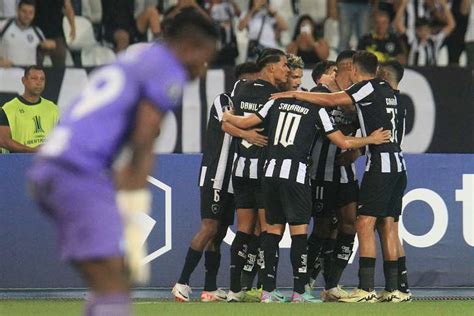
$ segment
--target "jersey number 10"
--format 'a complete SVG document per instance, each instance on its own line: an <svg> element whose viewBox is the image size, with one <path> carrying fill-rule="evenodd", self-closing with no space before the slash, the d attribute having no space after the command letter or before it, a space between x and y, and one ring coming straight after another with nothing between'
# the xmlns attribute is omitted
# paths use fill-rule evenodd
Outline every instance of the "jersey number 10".
<svg viewBox="0 0 474 316"><path fill-rule="evenodd" d="M301 120L301 115L292 113L280 112L274 140L274 145L278 145L278 142L285 147L289 146L294 144L295 137Z"/></svg>

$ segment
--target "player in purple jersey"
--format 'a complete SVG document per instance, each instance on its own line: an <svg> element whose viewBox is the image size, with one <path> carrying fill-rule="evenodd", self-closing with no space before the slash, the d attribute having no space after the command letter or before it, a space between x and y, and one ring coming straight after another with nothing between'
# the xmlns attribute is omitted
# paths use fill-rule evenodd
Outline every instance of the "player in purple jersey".
<svg viewBox="0 0 474 316"><path fill-rule="evenodd" d="M137 220L151 209L151 194L146 188L146 178L151 170L153 162L153 144L159 132L161 118L164 112L176 108L180 102L183 87L187 79L194 79L200 75L215 53L217 34L211 21L192 10L184 10L169 23L164 31L164 41L143 51L118 58L117 62L99 69L92 74L88 84L79 96L63 114L60 124L46 144L42 148L30 173L30 181L35 199L45 213L52 218L58 229L62 258L73 264L91 289L91 293L86 304L85 315L131 315L130 287L132 282L146 282L149 275L147 265L142 263L147 249L143 245L145 238ZM114 164L120 155L120 163Z"/></svg>

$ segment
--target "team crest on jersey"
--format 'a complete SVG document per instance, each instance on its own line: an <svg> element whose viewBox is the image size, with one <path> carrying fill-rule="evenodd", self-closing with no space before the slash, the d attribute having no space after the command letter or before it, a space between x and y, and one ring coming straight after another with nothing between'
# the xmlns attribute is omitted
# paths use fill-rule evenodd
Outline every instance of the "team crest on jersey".
<svg viewBox="0 0 474 316"><path fill-rule="evenodd" d="M388 53L393 53L395 49L395 44L391 42L390 42L386 44L385 49L386 49Z"/></svg>
<svg viewBox="0 0 474 316"><path fill-rule="evenodd" d="M217 204L212 204L211 209L212 213L216 215L217 214L220 212L220 206Z"/></svg>
<svg viewBox="0 0 474 316"><path fill-rule="evenodd" d="M28 42L31 42L29 43L33 42L34 38L32 34L28 34L27 37Z"/></svg>

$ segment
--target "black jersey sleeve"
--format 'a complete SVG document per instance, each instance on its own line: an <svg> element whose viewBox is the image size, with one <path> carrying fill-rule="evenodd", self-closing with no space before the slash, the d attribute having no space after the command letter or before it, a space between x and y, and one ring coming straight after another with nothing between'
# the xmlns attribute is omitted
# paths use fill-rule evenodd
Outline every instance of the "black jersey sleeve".
<svg viewBox="0 0 474 316"><path fill-rule="evenodd" d="M330 117L326 109L324 108L319 108L316 123L318 128L326 134L330 134L338 130L336 126L335 127L334 118Z"/></svg>
<svg viewBox="0 0 474 316"><path fill-rule="evenodd" d="M275 102L274 100L270 100L255 114L263 121L267 116L269 112L269 111Z"/></svg>
<svg viewBox="0 0 474 316"><path fill-rule="evenodd" d="M4 110L0 107L0 126L9 126L9 122L6 114Z"/></svg>
<svg viewBox="0 0 474 316"><path fill-rule="evenodd" d="M213 106L216 112L218 121L221 122L223 117L223 113L232 109L233 109L233 103L231 99L228 95L224 93L217 96L214 101Z"/></svg>
<svg viewBox="0 0 474 316"><path fill-rule="evenodd" d="M373 101L374 89L373 85L371 81L363 81L353 85L344 91L351 97L351 98L354 104L357 103L367 103L363 105L369 105L368 103L372 103Z"/></svg>

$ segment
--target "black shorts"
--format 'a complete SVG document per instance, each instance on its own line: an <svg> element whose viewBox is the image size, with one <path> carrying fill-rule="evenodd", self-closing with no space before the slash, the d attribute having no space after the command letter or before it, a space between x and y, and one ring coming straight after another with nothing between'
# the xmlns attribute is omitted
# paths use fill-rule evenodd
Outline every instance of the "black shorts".
<svg viewBox="0 0 474 316"><path fill-rule="evenodd" d="M253 179L238 177L233 176L232 181L234 191L235 203L237 209L264 209L264 204L262 196L262 184L260 179Z"/></svg>
<svg viewBox="0 0 474 316"><path fill-rule="evenodd" d="M357 181L346 183L331 182L312 180L312 197L313 205L312 216L319 218L330 218L336 216L336 210L353 202L357 202L359 189Z"/></svg>
<svg viewBox="0 0 474 316"><path fill-rule="evenodd" d="M378 217L391 217L398 218L401 214L403 197L407 184L406 172L394 173L369 173L365 172L364 176L361 184L357 214L362 215Z"/></svg>
<svg viewBox="0 0 474 316"><path fill-rule="evenodd" d="M283 224L288 223L291 225L295 225L308 224L311 218L311 186L289 181L284 179L272 178L263 178L263 194L264 198L266 219L269 224Z"/></svg>
<svg viewBox="0 0 474 316"><path fill-rule="evenodd" d="M230 193L219 190L214 189L208 185L204 187L200 187L201 199L201 219L211 219L219 221L223 225L232 225L234 221L235 205L234 199L234 195Z"/></svg>

